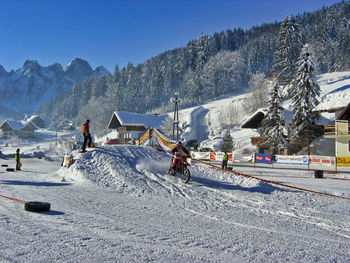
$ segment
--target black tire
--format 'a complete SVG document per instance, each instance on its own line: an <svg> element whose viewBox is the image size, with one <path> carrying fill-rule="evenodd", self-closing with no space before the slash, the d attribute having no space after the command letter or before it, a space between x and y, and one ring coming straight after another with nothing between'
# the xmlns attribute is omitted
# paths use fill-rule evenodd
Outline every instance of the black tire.
<svg viewBox="0 0 350 263"><path fill-rule="evenodd" d="M24 208L26 211L35 212L43 212L50 211L50 203L44 202L40 202L32 201L30 202L25 202L24 207Z"/></svg>
<svg viewBox="0 0 350 263"><path fill-rule="evenodd" d="M187 183L190 179L190 172L188 168L187 167L183 167L183 171L181 175L181 180L185 183Z"/></svg>

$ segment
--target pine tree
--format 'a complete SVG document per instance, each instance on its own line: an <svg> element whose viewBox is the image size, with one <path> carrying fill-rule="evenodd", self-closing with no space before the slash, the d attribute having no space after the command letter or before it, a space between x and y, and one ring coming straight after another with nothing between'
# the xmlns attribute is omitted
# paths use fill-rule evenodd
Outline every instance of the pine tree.
<svg viewBox="0 0 350 263"><path fill-rule="evenodd" d="M278 80L276 80L273 87L272 91L270 93L271 98L269 102L269 107L266 118L262 121L262 132L266 139L264 143L271 146L271 152L275 154L278 152L278 149L282 149L287 147L288 143L287 142L287 135L285 134L288 129L287 126L284 113L284 109L281 105L283 100L282 99L280 88Z"/></svg>
<svg viewBox="0 0 350 263"><path fill-rule="evenodd" d="M298 68L295 79L292 83L292 86L295 93L292 99L293 113L293 119L292 123L293 135L294 140L311 142L315 138L322 132L320 127L316 125L316 121L320 118L319 113L314 112L313 109L319 104L318 98L320 94L320 87L316 80L315 71L315 67L308 45L305 45L301 52L300 59L297 64Z"/></svg>
<svg viewBox="0 0 350 263"><path fill-rule="evenodd" d="M233 144L233 140L230 134L230 132L227 132L223 140L223 144L221 150L223 152L232 152L232 151L234 148Z"/></svg>
<svg viewBox="0 0 350 263"><path fill-rule="evenodd" d="M275 71L279 73L279 78L280 84L286 91L286 97L289 98L291 97L291 91L289 90L289 86L291 82L296 71L296 64L302 47L301 36L299 25L293 15L290 20L286 17L280 28L279 35L277 43L277 48L275 52L275 58L274 67Z"/></svg>

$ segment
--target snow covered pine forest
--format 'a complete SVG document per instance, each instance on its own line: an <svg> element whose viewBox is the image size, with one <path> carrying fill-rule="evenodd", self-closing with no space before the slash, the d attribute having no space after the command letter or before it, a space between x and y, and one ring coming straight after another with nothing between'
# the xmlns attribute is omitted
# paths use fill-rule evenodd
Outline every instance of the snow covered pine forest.
<svg viewBox="0 0 350 263"><path fill-rule="evenodd" d="M223 135L228 133L233 137L235 153L251 153L250 137L259 135L256 130L242 130L239 125L259 107L266 107L269 117L265 119L260 133L266 137L273 152L288 147L297 152L300 146L297 142L305 138L311 140L321 134L315 124L321 117L312 110L327 94L348 101L349 71L349 30L343 19L349 17L349 2L343 2L328 8L287 18L283 22L256 27L246 31L238 29L209 36L202 36L185 47L164 53L137 66L130 65L105 76L92 77L74 85L72 91L43 105L39 110L54 120L51 127L57 127L58 113L74 121L78 127L88 115L94 122L97 147L82 155L77 149L71 152L75 161L70 167L61 167L62 156L68 150L55 141L73 136L71 131L38 130L34 139L0 139L0 163L14 167L13 153L20 147L22 153L22 171L8 173L2 165L0 172L0 261L5 262L259 262L350 262L350 176L349 172L325 173L323 179L315 179L313 170L281 168L235 163L229 172L193 160L190 167L191 179L187 184L182 183L180 177L167 175L170 162L170 154L147 146L123 145L102 145L108 135L104 129L112 111L134 109L139 112L168 112L169 97L177 90L186 95L179 115L192 128L183 132L185 139L201 136L202 145L218 149L222 146ZM42 213L33 213L23 210L23 203L29 201L49 202L52 210ZM265 72L278 72L278 81L267 81ZM236 119L220 118L228 112L237 112ZM292 122L287 122L283 113L288 109L292 112ZM44 153L44 158L34 158L34 151ZM139 90L134 87L143 87L150 92Z"/></svg>

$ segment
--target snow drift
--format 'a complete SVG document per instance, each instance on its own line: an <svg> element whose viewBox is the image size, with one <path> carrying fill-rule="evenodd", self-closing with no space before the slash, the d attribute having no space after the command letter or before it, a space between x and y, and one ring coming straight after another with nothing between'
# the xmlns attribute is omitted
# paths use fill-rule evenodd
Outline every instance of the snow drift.
<svg viewBox="0 0 350 263"><path fill-rule="evenodd" d="M63 168L59 171L59 175L63 177L81 181L88 181L101 186L114 188L118 191L123 192L142 194L143 193L154 193L167 196L174 193L174 186L179 187L185 187L180 178L171 176L167 174L168 169L170 165L170 154L145 146L123 145L115 145L113 146L98 147L83 154L76 152L74 154L75 163L69 168ZM217 189L223 189L232 190L244 188L250 191L257 191L263 193L269 193L275 189L274 187L258 180L239 176L204 165L193 162L190 167L191 177L189 188L204 186Z"/></svg>

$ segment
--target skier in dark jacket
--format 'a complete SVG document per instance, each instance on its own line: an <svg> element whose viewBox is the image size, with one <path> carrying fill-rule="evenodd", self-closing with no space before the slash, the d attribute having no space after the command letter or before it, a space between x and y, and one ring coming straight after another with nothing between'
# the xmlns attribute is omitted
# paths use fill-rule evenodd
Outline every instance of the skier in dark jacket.
<svg viewBox="0 0 350 263"><path fill-rule="evenodd" d="M21 170L19 166L20 162L20 152L19 154L20 150L18 147L15 154L16 166L16 170Z"/></svg>
<svg viewBox="0 0 350 263"><path fill-rule="evenodd" d="M82 133L84 137L84 140L83 145L81 151L82 153L86 152L86 147L88 143L88 147L90 147L92 142L92 138L90 133L89 130L89 125L90 121L88 118L87 120L82 126Z"/></svg>

